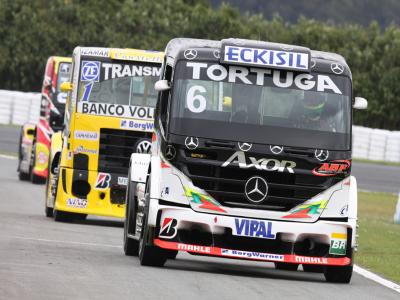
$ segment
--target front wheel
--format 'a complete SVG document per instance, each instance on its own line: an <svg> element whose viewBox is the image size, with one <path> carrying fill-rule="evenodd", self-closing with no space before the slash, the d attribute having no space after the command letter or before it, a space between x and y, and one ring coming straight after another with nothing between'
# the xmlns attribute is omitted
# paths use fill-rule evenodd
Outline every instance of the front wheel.
<svg viewBox="0 0 400 300"><path fill-rule="evenodd" d="M20 136L18 152L18 166L17 168L19 180L24 181L29 180L30 178L30 174L26 173L24 173L21 169L21 165L23 158L22 142L23 138L23 128L20 135Z"/></svg>
<svg viewBox="0 0 400 300"><path fill-rule="evenodd" d="M53 217L54 213L54 211L53 207L50 207L48 206L49 196L52 196L53 193L52 192L51 179L52 175L50 173L46 181L45 199L45 213L46 217Z"/></svg>
<svg viewBox="0 0 400 300"><path fill-rule="evenodd" d="M19 170L18 173L19 180L23 181L27 181L30 180L30 174L22 172L23 171Z"/></svg>
<svg viewBox="0 0 400 300"><path fill-rule="evenodd" d="M54 209L50 207L46 206L48 205L46 203L45 209L45 213L46 217L49 217L50 218L54 216Z"/></svg>
<svg viewBox="0 0 400 300"><path fill-rule="evenodd" d="M35 174L34 174L33 170L35 165L36 165L36 146L35 144L32 148L32 151L30 163L30 179L32 183L37 184L44 184L46 179L42 177Z"/></svg>
<svg viewBox="0 0 400 300"><path fill-rule="evenodd" d="M131 236L135 235L136 227L136 208L135 210L136 201L135 192L136 184L130 181L130 174L128 174L128 184L126 192L126 196L125 201L126 205L124 227L124 238L123 242L124 248L124 252L126 256L138 256L139 250L139 241L131 237Z"/></svg>
<svg viewBox="0 0 400 300"><path fill-rule="evenodd" d="M148 245L148 241L153 238L147 221L148 219L149 202L150 198L147 192L145 196L146 198L146 205L144 211L141 233L139 241L139 256L140 264L146 266L154 266L163 267L168 257L168 251L153 245ZM147 185L145 190L150 190Z"/></svg>
<svg viewBox="0 0 400 300"><path fill-rule="evenodd" d="M338 283L350 283L352 275L353 270L353 266L328 266L325 268L324 275L327 282Z"/></svg>
<svg viewBox="0 0 400 300"><path fill-rule="evenodd" d="M147 224L143 226L143 233L140 239L139 244L139 256L140 264L144 266L155 266L160 267L164 266L165 263L168 257L168 255L167 251L163 249L156 246L148 245L147 244L146 240L148 240L144 237L148 236L149 232L149 228L148 228Z"/></svg>
<svg viewBox="0 0 400 300"><path fill-rule="evenodd" d="M54 202L56 195L58 180L58 173L56 174L51 174L49 168L49 171L48 176L46 180L45 201L45 213L46 217L53 217L54 215ZM49 201L49 197L53 203L53 207L49 207L48 205ZM51 164L51 153L49 156L48 162L48 166L52 165ZM55 186L52 185L54 184Z"/></svg>

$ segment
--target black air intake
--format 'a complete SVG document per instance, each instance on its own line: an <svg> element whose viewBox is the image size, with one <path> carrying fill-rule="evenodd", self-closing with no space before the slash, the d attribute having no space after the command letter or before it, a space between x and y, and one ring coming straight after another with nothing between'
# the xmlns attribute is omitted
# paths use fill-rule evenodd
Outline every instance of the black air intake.
<svg viewBox="0 0 400 300"><path fill-rule="evenodd" d="M147 138L151 139L151 134L153 133L126 130L106 129L101 129L100 132L99 158L98 163L98 171L101 172L112 173L127 174L128 170L130 157L132 153L136 152L135 146L140 139Z"/></svg>

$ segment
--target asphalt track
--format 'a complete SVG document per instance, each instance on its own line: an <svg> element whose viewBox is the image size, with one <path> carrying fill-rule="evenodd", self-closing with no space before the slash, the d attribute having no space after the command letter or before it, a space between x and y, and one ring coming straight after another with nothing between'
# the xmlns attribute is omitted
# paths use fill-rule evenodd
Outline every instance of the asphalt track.
<svg viewBox="0 0 400 300"><path fill-rule="evenodd" d="M354 273L351 285L326 283L322 274L282 271L274 270L272 263L263 263L194 256L185 253L179 254L176 260L167 261L165 268L141 267L137 258L124 256L122 248L122 238L123 230L121 221L100 219L93 217L79 223L59 223L44 216L44 186L18 181L16 170L17 160L0 157L0 299L231 299L395 299L399 299L399 294L394 291Z"/></svg>
<svg viewBox="0 0 400 300"><path fill-rule="evenodd" d="M20 134L20 127L16 126L8 126L0 125L0 153L17 153L18 151L18 145Z"/></svg>

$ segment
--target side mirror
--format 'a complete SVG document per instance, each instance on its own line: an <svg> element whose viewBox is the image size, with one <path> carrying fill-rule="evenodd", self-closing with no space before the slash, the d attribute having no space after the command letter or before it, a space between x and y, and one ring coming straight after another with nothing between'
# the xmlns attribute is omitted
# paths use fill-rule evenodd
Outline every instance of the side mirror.
<svg viewBox="0 0 400 300"><path fill-rule="evenodd" d="M72 90L73 86L74 85L70 82L63 82L60 87L60 90L63 92L68 92Z"/></svg>
<svg viewBox="0 0 400 300"><path fill-rule="evenodd" d="M170 85L168 81L166 80L158 80L155 84L154 88L155 88L156 91L165 91L170 89Z"/></svg>
<svg viewBox="0 0 400 300"><path fill-rule="evenodd" d="M368 101L364 98L360 97L355 97L355 101L353 105L353 108L356 109L367 109L368 105Z"/></svg>

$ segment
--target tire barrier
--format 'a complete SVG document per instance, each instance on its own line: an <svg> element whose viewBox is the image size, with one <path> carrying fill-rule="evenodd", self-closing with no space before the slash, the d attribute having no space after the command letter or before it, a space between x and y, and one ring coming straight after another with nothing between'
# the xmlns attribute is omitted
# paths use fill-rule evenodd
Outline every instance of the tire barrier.
<svg viewBox="0 0 400 300"><path fill-rule="evenodd" d="M21 125L27 122L33 123L37 123L39 119L40 108L41 94L39 93L32 93L13 91L4 90L0 90L0 124L13 125Z"/></svg>

